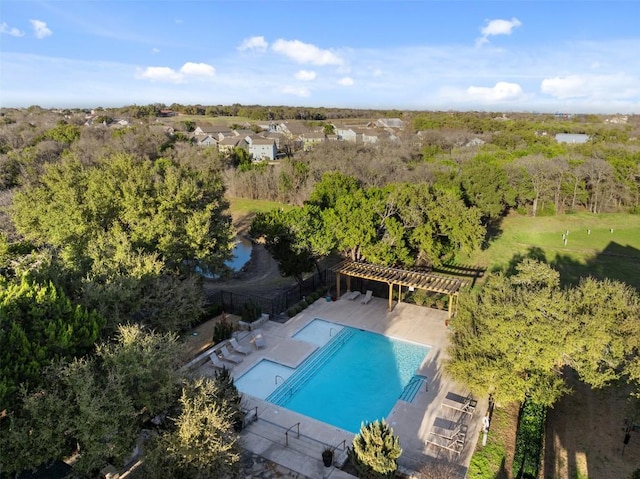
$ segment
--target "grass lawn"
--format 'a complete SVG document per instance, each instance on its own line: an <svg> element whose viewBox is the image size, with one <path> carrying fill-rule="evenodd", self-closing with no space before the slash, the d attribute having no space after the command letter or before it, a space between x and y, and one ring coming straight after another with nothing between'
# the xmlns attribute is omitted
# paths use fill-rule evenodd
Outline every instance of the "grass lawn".
<svg viewBox="0 0 640 479"><path fill-rule="evenodd" d="M640 266L640 216L624 214L594 214L583 213L577 214L542 217L528 217L515 215L505 218L496 236L491 240L487 248L470 256L458 258L458 262L482 266L488 270L507 269L521 257L531 256L543 259L560 272L564 283L576 283L582 277L591 275L600 279L609 278L625 282L640 290L640 276L637 271ZM565 234L566 244L563 238Z"/></svg>

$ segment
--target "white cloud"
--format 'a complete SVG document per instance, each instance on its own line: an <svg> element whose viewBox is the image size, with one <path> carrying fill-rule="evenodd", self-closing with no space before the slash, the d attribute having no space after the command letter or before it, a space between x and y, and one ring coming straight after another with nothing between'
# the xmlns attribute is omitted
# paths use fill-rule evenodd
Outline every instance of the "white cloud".
<svg viewBox="0 0 640 479"><path fill-rule="evenodd" d="M520 85L516 83L502 82L498 82L494 87L484 87L470 86L466 91L469 97L480 102L491 102L510 101L520 99L523 95L523 91Z"/></svg>
<svg viewBox="0 0 640 479"><path fill-rule="evenodd" d="M571 75L564 77L556 77L543 79L540 86L542 92L562 100L574 98L605 99L611 99L609 100L632 98L640 94L640 78L625 74L620 74L616 75Z"/></svg>
<svg viewBox="0 0 640 479"><path fill-rule="evenodd" d="M302 81L311 81L315 79L316 77L316 73L315 71L305 70L300 70L295 74L295 78Z"/></svg>
<svg viewBox="0 0 640 479"><path fill-rule="evenodd" d="M284 55L302 64L327 65L342 65L344 60L329 50L323 50L314 45L305 43L298 40L287 41L279 38L272 46L273 51Z"/></svg>
<svg viewBox="0 0 640 479"><path fill-rule="evenodd" d="M187 62L181 67L180 72L181 74L186 75L206 77L211 77L215 75L215 68L209 64L203 63L199 63Z"/></svg>
<svg viewBox="0 0 640 479"><path fill-rule="evenodd" d="M53 32L48 28L46 23L42 21L38 20L31 19L30 22L34 31L36 38L42 39L48 36L52 35Z"/></svg>
<svg viewBox="0 0 640 479"><path fill-rule="evenodd" d="M156 54L160 52L160 49L156 48L153 48L152 51L152 53Z"/></svg>
<svg viewBox="0 0 640 479"><path fill-rule="evenodd" d="M288 86L284 86L281 90L281 92L287 94L305 98L310 96L310 92L308 88L302 87Z"/></svg>
<svg viewBox="0 0 640 479"><path fill-rule="evenodd" d="M476 45L479 46L489 42L489 37L497 35L510 35L515 28L522 26L522 23L516 18L514 17L510 20L497 19L493 20L487 20L485 25L481 30L482 36L476 40Z"/></svg>
<svg viewBox="0 0 640 479"><path fill-rule="evenodd" d="M17 28L13 27L9 27L7 23L5 22L4 22L0 24L0 33L5 34L7 34L16 37L20 37L24 36L24 32L21 31Z"/></svg>
<svg viewBox="0 0 640 479"><path fill-rule="evenodd" d="M244 39L242 43L236 48L241 51L248 50L254 50L262 52L266 51L268 47L268 43L263 36L255 36Z"/></svg>
<svg viewBox="0 0 640 479"><path fill-rule="evenodd" d="M373 78L382 76L382 72L383 73L381 69L378 68L373 71L372 76L375 77Z"/></svg>
<svg viewBox="0 0 640 479"><path fill-rule="evenodd" d="M183 81L183 75L168 67L146 67L143 71L139 71L135 76L139 79L145 79L149 80L153 82L164 82L179 83Z"/></svg>
<svg viewBox="0 0 640 479"><path fill-rule="evenodd" d="M149 80L153 82L184 83L189 78L205 78L215 76L215 68L209 64L203 63L187 62L177 71L169 67L148 67L143 70L138 70L135 76L139 79Z"/></svg>
<svg viewBox="0 0 640 479"><path fill-rule="evenodd" d="M342 77L337 83L343 86L351 86L354 84L354 80L350 77Z"/></svg>

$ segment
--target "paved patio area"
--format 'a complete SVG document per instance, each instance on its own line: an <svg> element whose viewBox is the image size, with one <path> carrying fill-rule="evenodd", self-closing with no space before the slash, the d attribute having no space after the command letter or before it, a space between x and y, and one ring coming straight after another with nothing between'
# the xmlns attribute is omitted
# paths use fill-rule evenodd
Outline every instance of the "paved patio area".
<svg viewBox="0 0 640 479"><path fill-rule="evenodd" d="M418 470L421 464L434 458L448 460L466 468L481 431L482 418L487 409L486 398L479 398L474 412L467 413L456 410L458 404L449 398L461 399L469 393L463 387L443 376L441 366L446 353L445 349L449 332L445 324L446 312L404 303L396 304L391 313L387 309L387 299L374 298L367 304L361 304L359 299L352 301L343 297L333 303L320 299L284 324L269 322L261 328L266 344L265 348L257 350L251 342L251 333L239 333L240 345L250 346L253 350L241 363L230 368L236 379L261 360L266 359L296 368L316 347L290 338L316 317L348 326L379 333L395 338L427 345L432 347L417 373L428 378L410 403L399 400L385 419L399 437L403 453L399 461L401 468L407 472ZM245 408L258 411L258 419L242 432L244 448L309 478L324 477L338 478L351 476L336 468L323 468L320 454L325 445L336 446L336 463L341 464L346 457L341 452L352 443L353 434L261 400L245 396ZM430 433L434 425L445 425L449 421L466 424L465 445L459 454L426 442L430 440L450 446L450 440L435 437ZM198 369L199 373L209 375L215 370L210 362L204 362Z"/></svg>

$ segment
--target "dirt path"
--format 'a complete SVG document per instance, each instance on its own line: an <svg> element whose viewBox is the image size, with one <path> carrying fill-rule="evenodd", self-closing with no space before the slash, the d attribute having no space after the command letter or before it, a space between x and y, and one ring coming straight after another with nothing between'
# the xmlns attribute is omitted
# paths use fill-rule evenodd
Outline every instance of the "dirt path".
<svg viewBox="0 0 640 479"><path fill-rule="evenodd" d="M235 291L263 295L271 295L289 289L294 283L291 278L283 278L280 273L278 266L269 253L265 249L263 245L258 244L254 244L252 249L251 258L247 264L230 278L224 279L205 280L204 286L205 294L210 294L222 290L234 292Z"/></svg>

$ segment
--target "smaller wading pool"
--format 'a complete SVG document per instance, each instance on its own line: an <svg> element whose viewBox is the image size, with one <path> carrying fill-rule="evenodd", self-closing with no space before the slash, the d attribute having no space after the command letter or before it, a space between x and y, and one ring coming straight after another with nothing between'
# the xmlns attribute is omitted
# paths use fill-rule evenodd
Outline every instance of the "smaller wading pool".
<svg viewBox="0 0 640 479"><path fill-rule="evenodd" d="M238 390L251 395L257 398L264 399L276 390L276 388L292 375L296 370L281 364L271 361L263 359L234 382Z"/></svg>

